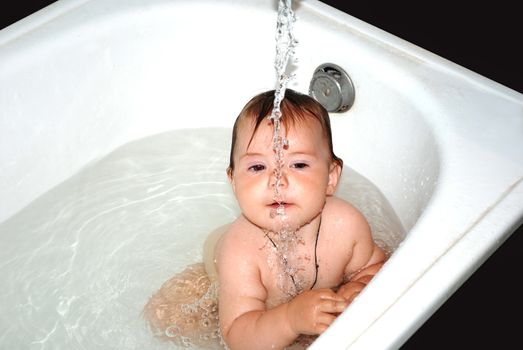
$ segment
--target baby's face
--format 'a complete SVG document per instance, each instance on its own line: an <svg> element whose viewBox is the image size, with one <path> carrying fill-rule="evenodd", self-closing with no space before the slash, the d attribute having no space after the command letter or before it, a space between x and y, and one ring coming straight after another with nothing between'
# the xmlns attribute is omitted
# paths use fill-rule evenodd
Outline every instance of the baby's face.
<svg viewBox="0 0 523 350"><path fill-rule="evenodd" d="M284 164L279 189L285 209L285 216L277 216L271 219L271 213L279 206L275 199L275 171L276 165L272 142L273 134L273 126L268 120L260 125L249 146L254 126L250 120L245 121L240 124L234 152L234 160L235 168L230 177L231 183L243 215L250 221L262 228L277 232L286 224L288 228L296 229L311 221L321 212L327 196L334 193L341 170L337 164L332 161L327 142L324 136L319 122L311 118L287 130L281 129L282 135L286 135L288 146L284 151Z"/></svg>

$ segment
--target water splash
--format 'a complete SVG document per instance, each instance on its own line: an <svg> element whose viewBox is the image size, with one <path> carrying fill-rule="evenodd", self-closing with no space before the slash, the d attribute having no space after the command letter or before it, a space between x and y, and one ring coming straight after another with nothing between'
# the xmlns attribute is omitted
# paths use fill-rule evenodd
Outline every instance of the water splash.
<svg viewBox="0 0 523 350"><path fill-rule="evenodd" d="M292 9L292 0L280 0L278 6L278 11L276 33L276 53L274 65L277 77L277 81L274 100L273 107L270 117L274 127L273 134L273 149L275 153L275 157L276 165L274 173L275 178L274 195L275 202L279 204L277 208L271 211L271 218L285 216L285 210L283 204L283 198L280 189L284 162L283 151L288 145L288 140L281 135L281 121L282 113L280 108L281 102L284 97L287 84L294 76L287 73L287 69L290 58L294 56L296 46L298 42L295 38L293 32L293 28L296 18Z"/></svg>
<svg viewBox="0 0 523 350"><path fill-rule="evenodd" d="M272 258L267 262L279 271L277 285L288 297L292 298L303 290L301 278L297 278L298 268L289 262L289 258L293 253L299 241L296 230L291 228L287 223L287 216L285 211L284 200L281 190L283 171L285 164L284 151L288 146L288 140L281 133L281 120L283 116L280 106L285 94L288 83L295 76L288 73L289 62L294 56L295 48L298 43L293 34L293 28L296 18L292 10L292 0L279 0L276 33L276 54L274 64L277 80L272 112L269 118L273 124L273 132L272 145L275 157L274 180L274 192L273 199L279 205L271 210L270 217L279 220L282 224L274 238L278 244L269 238L272 243ZM267 238L270 233L266 232Z"/></svg>
<svg viewBox="0 0 523 350"><path fill-rule="evenodd" d="M284 228L271 236L271 231L264 231L268 241L266 245L271 253L268 256L268 265L274 270L279 271L276 276L276 283L278 287L285 295L286 299L281 300L281 302L287 302L297 295L306 290L306 287L310 287L311 281L307 278L298 275L304 271L302 264L296 264L295 253L297 245L303 245L306 243L296 230L291 230ZM305 259L310 261L310 256Z"/></svg>

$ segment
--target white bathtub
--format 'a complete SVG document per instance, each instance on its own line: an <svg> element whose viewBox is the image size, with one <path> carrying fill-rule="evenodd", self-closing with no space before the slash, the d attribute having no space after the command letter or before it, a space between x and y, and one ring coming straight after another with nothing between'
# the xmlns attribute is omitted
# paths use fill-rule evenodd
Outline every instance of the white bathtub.
<svg viewBox="0 0 523 350"><path fill-rule="evenodd" d="M290 87L306 93L314 68L328 61L345 68L355 84L356 100L349 112L331 115L336 153L351 167L376 184L388 199L408 233L404 241L370 285L339 319L314 343L311 349L373 349L398 348L523 221L523 95L460 67L314 0L297 3L295 33L298 38L296 80ZM0 32L0 223L5 222L41 195L117 147L136 139L174 129L210 127L229 127L246 100L258 92L274 88L274 34L276 14L275 1L61 0ZM16 243L0 238L0 257ZM9 333L0 334L0 345L9 343ZM10 322L2 317L0 330ZM0 266L9 266L9 261L0 261Z"/></svg>

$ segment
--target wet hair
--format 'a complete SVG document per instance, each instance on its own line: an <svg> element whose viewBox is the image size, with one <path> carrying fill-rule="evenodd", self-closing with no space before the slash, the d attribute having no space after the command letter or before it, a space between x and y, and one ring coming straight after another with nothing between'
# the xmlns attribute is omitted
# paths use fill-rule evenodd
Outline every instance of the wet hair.
<svg viewBox="0 0 523 350"><path fill-rule="evenodd" d="M287 130L298 123L311 118L317 120L320 124L327 141L332 161L342 167L343 163L342 159L336 156L333 150L332 135L329 115L325 108L318 102L310 96L297 92L291 89L286 89L284 97L280 105L280 109L282 113L281 122L282 126ZM230 162L227 171L230 175L234 169L234 162L233 158L239 127L242 121L249 119L254 120L254 128L249 145L260 124L268 119L272 111L275 93L275 90L270 90L259 94L253 97L244 107L234 123L230 153Z"/></svg>

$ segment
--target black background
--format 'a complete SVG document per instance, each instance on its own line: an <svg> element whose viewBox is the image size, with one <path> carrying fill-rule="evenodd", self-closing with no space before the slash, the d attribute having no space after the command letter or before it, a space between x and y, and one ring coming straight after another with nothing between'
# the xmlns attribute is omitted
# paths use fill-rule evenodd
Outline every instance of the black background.
<svg viewBox="0 0 523 350"><path fill-rule="evenodd" d="M367 0L353 1L342 1L324 0L323 2L495 81L515 90L523 93L523 58L522 47L523 23L521 11L516 8L516 1L481 2L477 1L371 1ZM521 285L521 264L516 255L523 245L523 227L522 225L404 345L401 349L448 349L465 348L495 349L518 348L522 340L521 322L523 289ZM47 0L25 0L3 8L0 14L0 28L5 27L54 2Z"/></svg>

